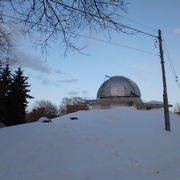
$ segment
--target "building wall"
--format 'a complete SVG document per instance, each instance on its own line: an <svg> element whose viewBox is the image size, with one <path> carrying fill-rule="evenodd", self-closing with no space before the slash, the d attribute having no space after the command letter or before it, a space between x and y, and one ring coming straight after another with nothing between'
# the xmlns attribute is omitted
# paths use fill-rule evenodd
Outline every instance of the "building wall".
<svg viewBox="0 0 180 180"><path fill-rule="evenodd" d="M87 100L87 102L85 102L91 106L91 109L107 109L120 106L126 107L130 106L134 106L136 109L143 110L155 109L159 108L163 108L163 103L154 103L150 102L146 103L142 102L142 100L140 98L136 97L119 97L115 98L107 98L101 99ZM171 105L168 106L171 107Z"/></svg>
<svg viewBox="0 0 180 180"><path fill-rule="evenodd" d="M126 107L133 106L133 104L131 103L125 103L127 104L123 103L125 104L95 104L91 105L91 109L108 109L116 107Z"/></svg>

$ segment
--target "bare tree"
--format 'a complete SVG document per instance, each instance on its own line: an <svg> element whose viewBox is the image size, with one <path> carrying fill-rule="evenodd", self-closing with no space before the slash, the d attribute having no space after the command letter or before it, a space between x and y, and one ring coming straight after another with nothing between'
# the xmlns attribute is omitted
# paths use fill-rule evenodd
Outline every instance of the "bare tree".
<svg viewBox="0 0 180 180"><path fill-rule="evenodd" d="M47 100L39 100L41 101L36 101L34 107L33 106L34 109L43 108L44 110L43 114L44 113L48 115L57 115L58 113L58 109L56 105L51 102Z"/></svg>
<svg viewBox="0 0 180 180"><path fill-rule="evenodd" d="M11 35L8 31L7 33L7 30L3 23L2 24L2 20L0 17L0 63L3 64L7 62L9 63L8 61L10 60L13 47L11 40Z"/></svg>
<svg viewBox="0 0 180 180"><path fill-rule="evenodd" d="M104 30L108 32L112 30L124 32L123 27L120 22L121 18L121 14L126 11L127 4L125 1L127 0L11 0L7 1L5 0L0 2L0 4L6 11L6 7L11 7L12 17L24 23L24 25L28 28L28 32L37 31L41 33L43 39L42 43L45 47L49 40L55 38L60 37L61 41L64 45L66 49L73 48L71 49L81 50L77 47L76 40L79 36L79 32L83 30L90 30L97 31ZM11 17L3 11L1 12L2 17L7 19Z"/></svg>
<svg viewBox="0 0 180 180"><path fill-rule="evenodd" d="M85 100L83 98L79 97L73 97L69 98L65 97L66 98L63 98L59 107L59 110L60 114L65 114L67 109L67 105L80 105L85 104Z"/></svg>
<svg viewBox="0 0 180 180"><path fill-rule="evenodd" d="M13 37L13 33L12 35L13 29L15 24L14 21L10 20L11 21L6 21L4 17L3 16L3 12L4 6L3 8L2 3L0 0L0 63L3 64L8 64L10 65L15 62L15 58L14 49L15 51L14 45L12 41Z"/></svg>

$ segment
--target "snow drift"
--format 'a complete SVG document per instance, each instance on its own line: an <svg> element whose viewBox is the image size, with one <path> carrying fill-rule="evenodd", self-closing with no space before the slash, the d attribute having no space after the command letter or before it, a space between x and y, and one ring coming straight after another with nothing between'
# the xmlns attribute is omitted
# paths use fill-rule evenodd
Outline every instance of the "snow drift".
<svg viewBox="0 0 180 180"><path fill-rule="evenodd" d="M164 122L163 109L144 111L139 111L133 108L116 108L108 110L104 110L82 111L53 119L51 123L34 123L5 128L0 129L0 139L1 143L0 158L0 179L5 180L86 180L168 180L176 180L180 179L180 116L170 113L172 129L171 133L164 130ZM72 121L73 117L77 117Z"/></svg>

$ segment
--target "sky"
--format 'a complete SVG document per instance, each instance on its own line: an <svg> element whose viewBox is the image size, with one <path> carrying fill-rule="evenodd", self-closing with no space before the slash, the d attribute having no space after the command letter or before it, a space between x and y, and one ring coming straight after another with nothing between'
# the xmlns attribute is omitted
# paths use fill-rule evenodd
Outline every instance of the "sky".
<svg viewBox="0 0 180 180"><path fill-rule="evenodd" d="M158 45L155 38L139 33L135 33L131 35L118 32L111 32L111 40L101 32L92 34L86 32L82 32L83 35L77 42L84 47L83 54L71 50L65 57L63 48L56 42L50 43L48 53L43 55L40 49L36 46L32 45L31 40L27 37L21 37L17 32L15 39L17 46L18 55L17 60L17 64L23 67L25 73L29 78L31 92L29 93L35 98L29 101L29 108L32 108L34 102L38 100L49 100L59 106L63 97L69 97L78 96L89 99L96 98L97 91L101 84L106 80L105 75L111 76L120 75L128 77L135 82L139 86L141 93L141 97L143 101L152 101L150 100L162 101L162 77ZM174 105L175 103L180 102L180 90L177 86L172 69L172 62L179 79L180 77L180 45L180 25L179 21L180 15L180 0L153 0L149 1L137 0L129 0L128 10L122 19L122 23L140 30L156 35L158 28L162 30L165 46L165 61L167 84L169 103ZM88 35L90 38L83 37Z"/></svg>

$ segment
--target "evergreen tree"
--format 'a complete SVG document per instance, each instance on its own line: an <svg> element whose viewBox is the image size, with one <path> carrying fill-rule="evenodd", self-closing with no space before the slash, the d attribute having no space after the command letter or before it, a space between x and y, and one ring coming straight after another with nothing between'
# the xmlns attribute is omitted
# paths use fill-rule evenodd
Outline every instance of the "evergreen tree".
<svg viewBox="0 0 180 180"><path fill-rule="evenodd" d="M3 118L3 107L2 109L3 104L1 100L1 92L2 94L1 90L2 92L1 83L2 69L2 65L0 60L0 123L4 121Z"/></svg>
<svg viewBox="0 0 180 180"><path fill-rule="evenodd" d="M8 121L8 125L15 125L25 123L26 121L25 115L26 115L25 111L27 106L27 99L30 98L34 98L28 94L30 90L27 88L30 86L27 81L28 77L23 76L23 71L19 67L18 70L16 70L14 76L13 74L13 79L11 87L11 90L8 97L8 118L7 116Z"/></svg>
<svg viewBox="0 0 180 180"><path fill-rule="evenodd" d="M1 64L0 71L0 121L4 123L5 124L7 124L6 119L7 121L6 117L8 112L8 104L7 100L10 92L12 80L11 70L10 72L9 64L6 64L4 68Z"/></svg>

